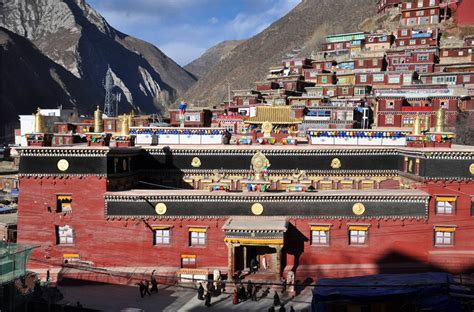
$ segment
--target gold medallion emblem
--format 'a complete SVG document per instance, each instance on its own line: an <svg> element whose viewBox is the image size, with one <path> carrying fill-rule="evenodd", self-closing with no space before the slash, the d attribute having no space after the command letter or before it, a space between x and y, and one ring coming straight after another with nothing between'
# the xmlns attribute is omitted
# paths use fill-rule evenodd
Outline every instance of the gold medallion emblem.
<svg viewBox="0 0 474 312"><path fill-rule="evenodd" d="M69 168L69 163L66 159L62 159L57 162L57 167L59 170L64 172L65 171Z"/></svg>
<svg viewBox="0 0 474 312"><path fill-rule="evenodd" d="M469 170L472 175L474 175L474 163L469 166Z"/></svg>
<svg viewBox="0 0 474 312"><path fill-rule="evenodd" d="M159 203L155 205L155 212L160 215L162 215L166 213L167 209L166 204L162 203Z"/></svg>
<svg viewBox="0 0 474 312"><path fill-rule="evenodd" d="M252 205L251 210L254 215L260 215L262 214L264 209L262 204L258 203L256 203Z"/></svg>
<svg viewBox="0 0 474 312"><path fill-rule="evenodd" d="M197 157L195 157L193 158L191 163L192 167L197 168L201 166L201 162L199 158Z"/></svg>
<svg viewBox="0 0 474 312"><path fill-rule="evenodd" d="M356 215L360 215L364 214L365 210L365 206L361 203L355 203L352 208L353 213Z"/></svg>
<svg viewBox="0 0 474 312"><path fill-rule="evenodd" d="M334 169L340 169L341 167L341 162L338 158L334 158L331 162L331 168Z"/></svg>

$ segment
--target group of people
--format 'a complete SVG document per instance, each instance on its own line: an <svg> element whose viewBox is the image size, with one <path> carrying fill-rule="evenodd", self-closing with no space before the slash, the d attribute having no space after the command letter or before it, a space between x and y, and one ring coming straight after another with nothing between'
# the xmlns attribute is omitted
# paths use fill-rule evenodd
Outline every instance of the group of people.
<svg viewBox="0 0 474 312"><path fill-rule="evenodd" d="M237 304L243 301L247 301L249 297L252 301L257 301L257 294L261 287L262 286L256 285L254 285L251 280L249 280L246 289L244 286L241 281L239 284L236 284L236 288L234 289L233 298L233 304Z"/></svg>
<svg viewBox="0 0 474 312"><path fill-rule="evenodd" d="M136 284L137 285L139 286L139 290L141 298L145 297L147 293L150 297L152 292L154 292L158 293L158 283L156 279L154 274L155 270L154 269L151 275L150 281L146 280L143 280ZM151 289L150 287L151 284Z"/></svg>
<svg viewBox="0 0 474 312"><path fill-rule="evenodd" d="M204 300L205 302L205 306L210 307L211 305L211 297L215 297L219 295L223 292L225 291L225 284L224 282L219 280L215 280L214 282L208 282L206 285L206 290L203 286L201 282L199 283L198 290L198 299L200 300Z"/></svg>

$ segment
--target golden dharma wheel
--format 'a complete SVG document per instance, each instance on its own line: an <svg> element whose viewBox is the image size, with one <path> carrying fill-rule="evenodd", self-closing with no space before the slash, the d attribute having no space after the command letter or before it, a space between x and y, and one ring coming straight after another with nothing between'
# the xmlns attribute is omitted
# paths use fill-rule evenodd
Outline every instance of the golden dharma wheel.
<svg viewBox="0 0 474 312"><path fill-rule="evenodd" d="M359 216L360 215L364 214L365 210L365 206L361 203L355 203L352 208L352 210L354 214Z"/></svg>
<svg viewBox="0 0 474 312"><path fill-rule="evenodd" d="M255 215L261 215L263 213L264 209L262 204L258 203L254 203L251 208L251 212Z"/></svg>
<svg viewBox="0 0 474 312"><path fill-rule="evenodd" d="M166 204L162 203L159 203L155 205L155 212L160 215L164 215L166 213L167 209L167 208Z"/></svg>

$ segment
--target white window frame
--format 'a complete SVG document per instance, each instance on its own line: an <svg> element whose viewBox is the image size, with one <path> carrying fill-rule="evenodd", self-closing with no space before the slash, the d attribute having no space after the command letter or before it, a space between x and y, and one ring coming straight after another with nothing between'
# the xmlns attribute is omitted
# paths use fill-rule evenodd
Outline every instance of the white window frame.
<svg viewBox="0 0 474 312"><path fill-rule="evenodd" d="M463 83L470 83L471 77L470 75L464 75L463 78Z"/></svg>
<svg viewBox="0 0 474 312"><path fill-rule="evenodd" d="M374 74L373 77L373 82L384 82L385 80L385 75L383 74Z"/></svg>
<svg viewBox="0 0 474 312"><path fill-rule="evenodd" d="M311 230L311 245L316 246L325 246L329 245L330 241L330 235L329 230Z"/></svg>
<svg viewBox="0 0 474 312"><path fill-rule="evenodd" d="M455 76L446 76L445 79L446 84L453 85L455 85L457 80L457 77Z"/></svg>
<svg viewBox="0 0 474 312"><path fill-rule="evenodd" d="M57 230L58 244L61 245L65 245L74 244L74 231L72 227L68 225L63 225L65 226L57 226Z"/></svg>
<svg viewBox="0 0 474 312"><path fill-rule="evenodd" d="M366 245L368 240L368 230L349 230L349 244L352 245Z"/></svg>
<svg viewBox="0 0 474 312"><path fill-rule="evenodd" d="M207 242L207 232L202 232L190 231L189 234L189 246L205 246Z"/></svg>
<svg viewBox="0 0 474 312"><path fill-rule="evenodd" d="M169 229L158 229L154 230L154 245L167 245L171 244L171 229L167 228Z"/></svg>
<svg viewBox="0 0 474 312"><path fill-rule="evenodd" d="M400 82L400 76L389 76L388 83L391 84L399 84Z"/></svg>
<svg viewBox="0 0 474 312"><path fill-rule="evenodd" d="M435 231L435 235L434 240L435 246L453 246L454 244L454 232L442 231Z"/></svg>
<svg viewBox="0 0 474 312"><path fill-rule="evenodd" d="M385 120L385 124L389 124L392 125L394 124L394 120L393 115L386 115Z"/></svg>
<svg viewBox="0 0 474 312"><path fill-rule="evenodd" d="M455 212L455 204L451 204L454 202L444 201L436 201L436 214L445 215L453 215Z"/></svg>
<svg viewBox="0 0 474 312"><path fill-rule="evenodd" d="M367 75L360 75L360 82L365 82L363 83L367 82Z"/></svg>

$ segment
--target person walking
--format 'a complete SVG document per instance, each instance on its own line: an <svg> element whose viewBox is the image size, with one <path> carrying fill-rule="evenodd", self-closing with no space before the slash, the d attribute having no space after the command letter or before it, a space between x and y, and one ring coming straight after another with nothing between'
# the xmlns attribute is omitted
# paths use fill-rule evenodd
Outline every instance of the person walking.
<svg viewBox="0 0 474 312"><path fill-rule="evenodd" d="M250 262L250 272L251 274L255 274L257 271L258 267L258 263L256 259L254 258L256 257L252 257L251 261Z"/></svg>
<svg viewBox="0 0 474 312"><path fill-rule="evenodd" d="M206 307L210 307L211 305L211 295L209 291L207 291L205 297L205 305Z"/></svg>
<svg viewBox="0 0 474 312"><path fill-rule="evenodd" d="M199 283L198 292L198 299L200 300L204 300L204 287L203 287L201 282Z"/></svg>
<svg viewBox="0 0 474 312"><path fill-rule="evenodd" d="M145 286L144 291L146 295L147 293L150 297L151 295L149 288L150 284L148 280L145 280L144 285Z"/></svg>
<svg viewBox="0 0 474 312"><path fill-rule="evenodd" d="M139 290L141 298L145 297L144 296L145 290L145 283L144 285L143 281L141 281L138 283L135 284L139 286Z"/></svg>
<svg viewBox="0 0 474 312"><path fill-rule="evenodd" d="M279 312L286 312L286 307L285 309L284 305L281 305L279 309Z"/></svg>
<svg viewBox="0 0 474 312"><path fill-rule="evenodd" d="M251 280L249 280L247 286L247 296L250 297L252 296L253 292L253 284Z"/></svg>
<svg viewBox="0 0 474 312"><path fill-rule="evenodd" d="M292 307L294 306L290 306L290 312L296 312L294 308Z"/></svg>
<svg viewBox="0 0 474 312"><path fill-rule="evenodd" d="M155 270L152 271L151 279L150 279L152 287L151 288L150 292L154 292L158 293L158 284L154 275Z"/></svg>
<svg viewBox="0 0 474 312"><path fill-rule="evenodd" d="M243 285L241 283L239 289L240 293L240 297L242 301L246 301L247 300L247 296L246 291Z"/></svg>
<svg viewBox="0 0 474 312"><path fill-rule="evenodd" d="M251 300L253 301L257 301L257 296L258 288L256 285L253 289L251 296Z"/></svg>
<svg viewBox="0 0 474 312"><path fill-rule="evenodd" d="M275 310L274 306L271 306L268 310L268 312L275 312Z"/></svg>
<svg viewBox="0 0 474 312"><path fill-rule="evenodd" d="M233 304L236 305L239 303L239 299L237 291L237 289L234 289L233 298Z"/></svg>
<svg viewBox="0 0 474 312"><path fill-rule="evenodd" d="M273 297L274 301L274 306L280 306L281 304L281 302L277 291L275 291L275 293Z"/></svg>

